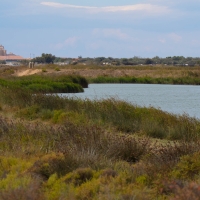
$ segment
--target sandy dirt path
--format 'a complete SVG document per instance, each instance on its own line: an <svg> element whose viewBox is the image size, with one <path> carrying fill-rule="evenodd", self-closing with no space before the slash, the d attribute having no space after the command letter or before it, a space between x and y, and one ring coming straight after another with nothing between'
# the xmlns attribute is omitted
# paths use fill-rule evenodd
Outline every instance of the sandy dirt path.
<svg viewBox="0 0 200 200"><path fill-rule="evenodd" d="M17 71L15 74L15 76L26 76L36 74L42 71L40 70L42 69L26 69L28 70Z"/></svg>

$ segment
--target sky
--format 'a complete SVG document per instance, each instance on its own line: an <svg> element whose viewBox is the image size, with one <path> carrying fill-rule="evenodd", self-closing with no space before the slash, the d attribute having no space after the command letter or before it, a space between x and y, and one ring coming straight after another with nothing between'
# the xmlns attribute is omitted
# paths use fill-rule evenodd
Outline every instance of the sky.
<svg viewBox="0 0 200 200"><path fill-rule="evenodd" d="M125 0L121 1L117 0L103 0L99 1L93 0L6 0L0 0L0 43L4 46L7 51L20 55L26 58L39 56L43 53L50 53L58 57L101 57L126 58L131 58L135 56L146 58L151 58L157 56L162 57L173 56L200 57L200 0Z"/></svg>

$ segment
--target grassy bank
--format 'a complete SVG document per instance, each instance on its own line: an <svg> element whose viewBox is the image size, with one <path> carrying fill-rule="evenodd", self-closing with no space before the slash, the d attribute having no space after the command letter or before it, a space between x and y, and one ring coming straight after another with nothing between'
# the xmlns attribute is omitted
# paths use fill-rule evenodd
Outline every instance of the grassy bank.
<svg viewBox="0 0 200 200"><path fill-rule="evenodd" d="M175 77L177 78L171 77L161 77L157 78L149 77L114 77L100 76L96 78L90 78L89 81L91 83L131 83L150 84L167 84L186 85L200 85L200 78L198 77L192 77L188 76L182 77Z"/></svg>
<svg viewBox="0 0 200 200"><path fill-rule="evenodd" d="M17 88L25 89L26 90L32 92L55 93L66 93L83 92L83 87L88 87L88 84L85 78L78 76L50 76L38 76L34 75L34 76L14 77L9 77L2 79L0 79L0 85L3 87L8 87L13 89L14 90Z"/></svg>
<svg viewBox="0 0 200 200"><path fill-rule="evenodd" d="M0 199L30 199L35 200L78 199L82 200L97 199L121 200L134 199L183 199L187 198L194 200L199 198L200 150L200 121L185 115L174 115L152 108L139 107L116 99L98 100L93 101L59 97L54 95L45 95L41 93L35 93L19 88L15 88L15 94L11 87L1 87L0 92L0 190Z"/></svg>

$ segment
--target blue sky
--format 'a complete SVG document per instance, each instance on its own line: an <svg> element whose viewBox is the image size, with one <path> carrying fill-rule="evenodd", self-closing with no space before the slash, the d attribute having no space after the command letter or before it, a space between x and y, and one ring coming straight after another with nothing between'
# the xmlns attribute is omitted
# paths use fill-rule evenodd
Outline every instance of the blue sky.
<svg viewBox="0 0 200 200"><path fill-rule="evenodd" d="M136 56L143 57L152 57L157 56L162 57L171 56L200 57L200 0L128 0L119 1L115 0L103 0L99 1L91 0L84 1L76 0L0 0L0 44L4 45L8 51L26 57L40 56L43 53L51 53L57 56L66 57L98 57L102 56L109 57L128 58Z"/></svg>

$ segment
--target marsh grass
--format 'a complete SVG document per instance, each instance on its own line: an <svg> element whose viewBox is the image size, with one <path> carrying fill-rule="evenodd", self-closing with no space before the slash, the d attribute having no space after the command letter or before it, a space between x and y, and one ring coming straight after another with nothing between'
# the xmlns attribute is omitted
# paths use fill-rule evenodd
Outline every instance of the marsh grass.
<svg viewBox="0 0 200 200"><path fill-rule="evenodd" d="M184 85L200 85L200 82L199 75L194 73L190 72L188 76L178 77L158 77L160 78L147 76L143 77L130 77L132 76L124 77L115 77L109 76L111 77L105 76L101 76L94 78L90 78L89 81L91 83L130 83L149 84L165 84Z"/></svg>
<svg viewBox="0 0 200 200"><path fill-rule="evenodd" d="M167 113L155 108L140 107L112 98L104 100L83 100L75 98L65 98L55 95L48 95L41 93L34 93L15 86L7 87L2 86L0 92L0 104L3 108L0 118L0 199L7 199L77 199L169 199L173 197L182 198L181 192L184 187L187 194L198 195L198 190L194 189L198 185L200 168L199 167L200 137L199 139L200 121L185 115L180 116ZM2 116L8 109L11 114L8 119ZM173 187L179 189L174 191Z"/></svg>
<svg viewBox="0 0 200 200"><path fill-rule="evenodd" d="M55 123L65 123L65 121L70 121L77 124L88 123L100 125L106 128L112 127L114 129L118 132L120 131L132 134L147 136L155 138L175 140L183 139L188 140L194 140L199 137L200 131L200 123L197 119L184 115L175 115L163 112L159 109L135 106L131 104L112 98L104 100L96 100L92 101L88 99L84 100L60 97L56 95L47 95L39 93L34 95L29 91L19 88L11 89L3 87L0 92L1 92L0 99L2 104L13 107L18 108L17 116L21 118L32 119L47 119L51 120Z"/></svg>
<svg viewBox="0 0 200 200"><path fill-rule="evenodd" d="M0 85L3 87L17 89L17 87L32 92L39 93L37 92L50 93L58 93L56 92L62 93L66 93L83 92L83 87L88 87L87 80L81 77L67 76L59 76L52 78L54 77L44 76L43 77L37 76L30 76L28 77L22 77L18 78L10 77L6 79L1 79L0 81Z"/></svg>

